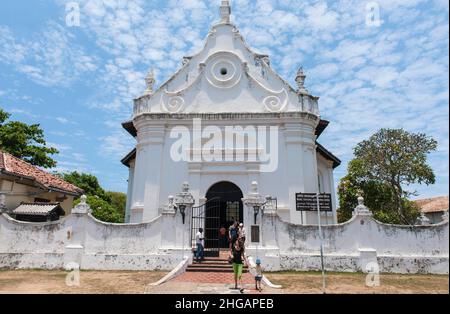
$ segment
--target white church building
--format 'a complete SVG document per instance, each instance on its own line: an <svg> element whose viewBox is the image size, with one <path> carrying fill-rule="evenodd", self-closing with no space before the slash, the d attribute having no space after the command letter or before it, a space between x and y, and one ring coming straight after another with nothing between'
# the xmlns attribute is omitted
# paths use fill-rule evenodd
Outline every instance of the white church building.
<svg viewBox="0 0 450 314"><path fill-rule="evenodd" d="M276 199L278 215L285 221L297 224L313 224L317 222L317 213L296 211L296 193L328 193L332 195L332 213L323 213L324 222L337 223L333 169L340 165L340 160L318 143L317 139L328 125L328 121L321 120L319 109L319 98L310 94L304 85L306 76L301 68L298 72L296 79L298 87L294 88L273 70L268 56L255 53L246 43L236 26L230 22L231 10L229 1L222 1L220 22L213 26L207 37L203 50L196 54L183 59L181 68L166 82L153 91L155 80L151 71L148 76L146 93L134 101L133 121L124 122L123 127L138 141L135 149L121 161L129 168L129 182L126 221L133 223L147 222L157 217L168 201L169 196L177 192L183 182L189 182L191 191L198 205L210 198L221 197L220 225L229 224L234 219L250 224L246 221L242 199L250 189L252 182L258 182L260 194Z"/></svg>
<svg viewBox="0 0 450 314"><path fill-rule="evenodd" d="M329 123L321 119L317 99L306 90L304 70L299 70L296 79L298 85L295 89L272 70L269 57L252 52L230 20L231 11L229 1L222 1L221 20L209 33L203 50L194 56L184 58L182 68L158 89L153 89L155 80L151 72L147 79L147 92L135 101L133 119L122 124L137 141L136 148L121 161L129 167L129 180L126 224L105 223L95 218L85 196L81 196L81 202L60 220L36 223L18 221L12 217L5 197L0 197L0 268L17 269L152 270L171 270L165 280L186 271L192 262L193 235L202 227L205 231L205 252L210 257L219 257L221 250L228 247L226 235L221 237L219 232L236 220L245 223L247 232L246 253L253 269L255 259L261 258L266 271L297 270L319 270L323 267L328 271L352 271L398 273L448 274L449 230L448 214L438 224L430 225L425 218L415 226L388 225L375 220L361 197L350 221L337 225L333 170L341 162L316 141ZM318 201L321 205L320 213L316 210Z"/></svg>

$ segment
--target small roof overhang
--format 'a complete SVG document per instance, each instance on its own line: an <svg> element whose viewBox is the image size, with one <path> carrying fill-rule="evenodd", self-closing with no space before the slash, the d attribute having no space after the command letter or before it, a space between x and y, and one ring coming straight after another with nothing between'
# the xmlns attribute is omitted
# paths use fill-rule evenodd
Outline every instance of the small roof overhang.
<svg viewBox="0 0 450 314"><path fill-rule="evenodd" d="M330 123L329 121L325 120L320 120L320 121L317 127L316 128L315 135L316 135L318 139L321 135L329 125Z"/></svg>
<svg viewBox="0 0 450 314"><path fill-rule="evenodd" d="M23 215L44 216L48 216L54 212L57 212L60 216L65 215L65 212L59 203L21 203L21 205L12 211L12 214L19 215Z"/></svg>
<svg viewBox="0 0 450 314"><path fill-rule="evenodd" d="M121 160L122 164L128 167L129 169L130 165L130 162L136 158L136 154L137 152L136 148L135 148Z"/></svg>
<svg viewBox="0 0 450 314"><path fill-rule="evenodd" d="M323 156L326 159L333 162L333 169L334 169L340 166L342 162L339 158L334 155L323 146L320 143L316 142L317 146L317 152Z"/></svg>
<svg viewBox="0 0 450 314"><path fill-rule="evenodd" d="M134 137L138 136L137 135L137 131L134 125L133 121L127 121L122 123L122 127L131 135Z"/></svg>

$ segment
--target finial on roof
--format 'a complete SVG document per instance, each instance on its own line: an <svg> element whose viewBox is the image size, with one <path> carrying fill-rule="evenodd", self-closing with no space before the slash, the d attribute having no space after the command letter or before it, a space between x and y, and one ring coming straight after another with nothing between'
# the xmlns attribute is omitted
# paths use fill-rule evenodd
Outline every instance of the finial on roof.
<svg viewBox="0 0 450 314"><path fill-rule="evenodd" d="M221 22L224 23L230 23L231 11L230 1L228 0L222 0L221 3L220 9L221 17Z"/></svg>
<svg viewBox="0 0 450 314"><path fill-rule="evenodd" d="M305 75L303 67L300 67L297 73L296 80L298 87L298 93L301 94L307 94L309 93L307 89L305 87L306 75Z"/></svg>
<svg viewBox="0 0 450 314"><path fill-rule="evenodd" d="M146 91L145 92L146 95L150 95L153 94L154 89L154 85L156 81L155 78L154 71L152 70L150 70L145 79L145 80L147 87Z"/></svg>

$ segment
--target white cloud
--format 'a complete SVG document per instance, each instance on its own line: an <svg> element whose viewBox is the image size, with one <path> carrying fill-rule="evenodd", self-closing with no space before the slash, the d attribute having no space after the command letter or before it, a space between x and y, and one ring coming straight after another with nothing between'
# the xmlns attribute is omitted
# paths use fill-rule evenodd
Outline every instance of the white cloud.
<svg viewBox="0 0 450 314"><path fill-rule="evenodd" d="M352 0L329 1L303 0L234 0L233 5L233 19L250 45L257 51L271 55L272 66L294 85L295 72L300 65L304 65L308 76L307 88L321 97L320 107L323 117L331 120L331 126L319 140L344 160L344 164L336 173L336 179L345 173L346 162L352 157L352 150L356 143L382 127L403 127L410 131L423 131L439 139L441 151L433 157L433 165L439 172L440 180L437 189L449 180L442 173L440 165L448 162L448 150L441 147L448 144L448 3L443 0L380 0L381 17L385 23L379 28L366 26L366 1ZM86 104L90 108L104 110L108 134L98 141L102 143L101 152L115 159L126 154L133 144L133 139L112 126L117 121L128 119L131 114L132 100L145 89L144 78L149 68L155 68L158 86L181 66L181 57L198 51L203 45L203 40L212 23L218 19L218 1L194 0L172 0L164 1L80 0L82 15L81 29L73 33L83 33L95 47L96 56L89 55L76 42L75 35L51 22L43 31L37 31L32 40L18 38L8 27L0 27L0 62L15 66L17 70L43 85L56 86L68 86L80 79L94 81L98 92L87 96ZM56 0L62 6L66 0Z"/></svg>
<svg viewBox="0 0 450 314"><path fill-rule="evenodd" d="M93 58L85 54L82 47L74 43L74 39L68 31L60 25L54 22L49 22L43 31L32 33L30 37L18 40L14 37L13 33L8 27L0 26L0 62L13 66L20 72L24 74L37 83L46 86L68 86L82 75L86 73L95 71L97 67Z"/></svg>
<svg viewBox="0 0 450 314"><path fill-rule="evenodd" d="M59 152L64 154L65 153L72 150L72 147L70 145L63 143L59 143L47 142L47 146L50 147L56 148Z"/></svg>
<svg viewBox="0 0 450 314"><path fill-rule="evenodd" d="M119 160L125 156L126 154L130 152L133 147L135 143L133 139L129 135L122 131L115 130L111 135L106 136L99 139L101 142L100 152L102 155L106 155L111 157L115 159L115 160Z"/></svg>
<svg viewBox="0 0 450 314"><path fill-rule="evenodd" d="M63 124L65 124L69 123L69 120L63 117L59 117L55 118L57 121Z"/></svg>

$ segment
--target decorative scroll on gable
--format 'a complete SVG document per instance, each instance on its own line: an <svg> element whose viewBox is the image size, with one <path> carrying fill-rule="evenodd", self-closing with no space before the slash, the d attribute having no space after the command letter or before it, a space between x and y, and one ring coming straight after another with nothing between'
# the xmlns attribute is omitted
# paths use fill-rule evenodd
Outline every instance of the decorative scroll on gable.
<svg viewBox="0 0 450 314"><path fill-rule="evenodd" d="M298 91L293 88L270 67L270 61L268 56L254 53L246 43L239 31L230 21L231 10L228 1L223 1L221 8L221 21L212 28L207 37L204 48L196 55L183 58L183 67L153 93L151 76L147 80L148 87L146 93L141 97L135 100L134 116L146 113L250 113L307 112L319 116L318 98L311 96L304 86L305 76L303 71L298 74L296 80L299 86Z"/></svg>

